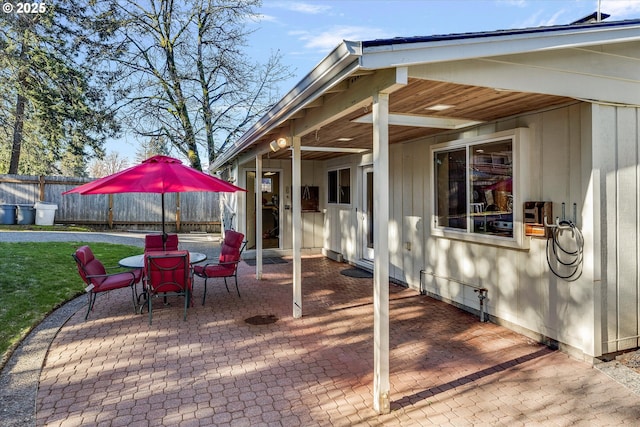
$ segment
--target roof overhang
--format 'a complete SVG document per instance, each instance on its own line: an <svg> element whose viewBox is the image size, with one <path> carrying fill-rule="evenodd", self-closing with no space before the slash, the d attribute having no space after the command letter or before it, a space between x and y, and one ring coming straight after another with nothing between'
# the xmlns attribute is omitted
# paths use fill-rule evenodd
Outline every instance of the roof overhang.
<svg viewBox="0 0 640 427"><path fill-rule="evenodd" d="M276 127L299 112L306 104L310 103L339 83L345 78L355 72L360 66L358 60L361 55L361 44L357 42L343 41L274 106L236 142L232 148L221 154L212 167L213 169L217 169L216 165L223 165L231 158L252 144L256 136L268 133Z"/></svg>
<svg viewBox="0 0 640 427"><path fill-rule="evenodd" d="M344 41L326 57L259 121L240 138L232 148L221 154L212 166L215 171L244 152L243 157L269 153L269 142L280 136L301 136L306 155L320 159L333 153L359 152L370 144L370 124L366 123L371 94L377 89L391 91L390 115L391 143L500 118L578 101L601 102L636 105L640 103L640 20L627 21L426 37L399 38L358 42ZM457 108L441 112L425 111L426 104L449 103ZM287 150L274 154L284 156Z"/></svg>

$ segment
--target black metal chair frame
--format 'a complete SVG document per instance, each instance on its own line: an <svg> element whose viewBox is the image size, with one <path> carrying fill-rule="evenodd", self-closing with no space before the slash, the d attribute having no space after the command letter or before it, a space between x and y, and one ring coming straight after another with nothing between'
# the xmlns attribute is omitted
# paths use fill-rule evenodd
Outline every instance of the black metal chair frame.
<svg viewBox="0 0 640 427"><path fill-rule="evenodd" d="M238 260L233 262L225 262L211 263L204 265L202 270L203 274L193 273L205 279L202 304L204 306L206 297L207 289L207 282L209 278L218 278L222 277L224 281L225 286L228 292L230 292L227 281L226 279L232 277L234 278L236 290L239 297L241 297L239 290L237 277L238 271L238 265L242 260L242 254L249 240L244 240L241 247L240 247ZM209 277L206 273L206 267L210 265L218 266L231 265L235 265L234 272L232 275L222 276L213 276Z"/></svg>

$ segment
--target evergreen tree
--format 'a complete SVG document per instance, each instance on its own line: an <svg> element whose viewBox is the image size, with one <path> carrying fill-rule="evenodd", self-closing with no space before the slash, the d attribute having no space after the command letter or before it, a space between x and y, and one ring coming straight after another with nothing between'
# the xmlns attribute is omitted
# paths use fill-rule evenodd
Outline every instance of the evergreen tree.
<svg viewBox="0 0 640 427"><path fill-rule="evenodd" d="M44 9L32 14L3 13L0 17L0 64L2 100L0 106L0 118L5 126L5 132L0 135L0 158L10 160L4 172L28 174L57 174L70 171L81 171L89 158L103 155L103 145L106 138L115 135L118 129L113 112L107 105L113 101L108 97L110 81L114 81L112 74L102 71L100 65L101 57L109 47L106 43L113 28L107 3L93 2L91 7L77 0L61 0L52 4L47 2Z"/></svg>

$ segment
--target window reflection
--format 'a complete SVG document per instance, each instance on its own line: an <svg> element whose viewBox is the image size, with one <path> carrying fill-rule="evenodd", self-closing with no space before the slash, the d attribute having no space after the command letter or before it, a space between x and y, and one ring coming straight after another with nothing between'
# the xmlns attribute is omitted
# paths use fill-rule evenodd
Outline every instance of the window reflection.
<svg viewBox="0 0 640 427"><path fill-rule="evenodd" d="M472 217L472 232L493 234L511 237L513 233L513 161L512 143L510 140L470 146L471 163L470 167L471 173L471 203L470 210Z"/></svg>
<svg viewBox="0 0 640 427"><path fill-rule="evenodd" d="M434 153L435 173L436 226L467 231L468 232L513 237L513 147L511 139L502 141L469 145L461 148L440 150Z"/></svg>
<svg viewBox="0 0 640 427"><path fill-rule="evenodd" d="M435 153L436 177L437 225L443 227L462 229L466 230L467 226L466 191L467 186L466 179L466 148Z"/></svg>

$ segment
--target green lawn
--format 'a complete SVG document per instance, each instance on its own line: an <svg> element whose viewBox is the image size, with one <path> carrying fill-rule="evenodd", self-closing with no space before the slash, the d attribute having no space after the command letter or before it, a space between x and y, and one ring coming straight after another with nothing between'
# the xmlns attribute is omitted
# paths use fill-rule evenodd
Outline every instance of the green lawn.
<svg viewBox="0 0 640 427"><path fill-rule="evenodd" d="M84 285L77 271L76 264L71 255L76 248L87 243L75 242L21 243L8 243L0 242L0 327L0 366L4 363L9 352L49 313L66 301L84 293ZM119 259L141 253L142 249L137 247L102 243L89 243L97 259L101 260L111 273L119 270L108 268L116 265Z"/></svg>

